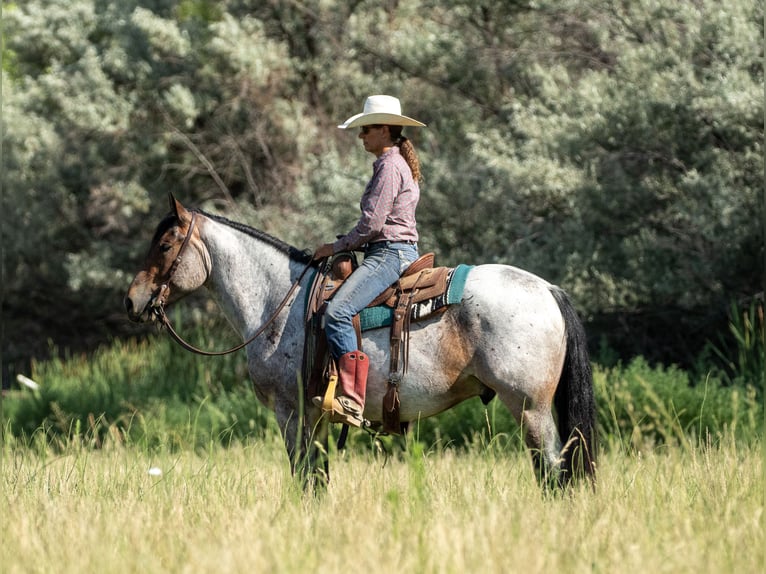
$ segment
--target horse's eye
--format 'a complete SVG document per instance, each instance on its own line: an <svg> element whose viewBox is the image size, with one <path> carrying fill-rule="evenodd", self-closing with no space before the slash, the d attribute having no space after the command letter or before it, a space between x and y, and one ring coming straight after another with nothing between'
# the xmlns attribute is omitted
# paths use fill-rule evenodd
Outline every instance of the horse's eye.
<svg viewBox="0 0 766 574"><path fill-rule="evenodd" d="M160 250L162 253L166 253L167 252L171 249L171 245L169 244L161 244L160 246Z"/></svg>

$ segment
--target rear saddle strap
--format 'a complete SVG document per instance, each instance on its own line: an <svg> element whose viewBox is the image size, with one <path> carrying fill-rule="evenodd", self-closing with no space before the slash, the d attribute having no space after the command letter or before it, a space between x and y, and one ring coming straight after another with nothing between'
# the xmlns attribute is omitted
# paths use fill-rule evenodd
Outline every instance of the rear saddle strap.
<svg viewBox="0 0 766 574"><path fill-rule="evenodd" d="M392 319L390 342L390 363L387 392L384 397L383 410L383 427L385 432L392 434L400 434L402 430L400 411L399 387L402 379L408 368L409 354L409 339L412 305L422 299L420 285L421 279L431 289L433 289L431 273L425 273L433 269L427 269L415 275L415 281L408 285L408 291L399 290L397 296L397 303ZM444 289L437 294L441 293L446 287L446 273L444 279ZM429 297L436 296L429 293Z"/></svg>

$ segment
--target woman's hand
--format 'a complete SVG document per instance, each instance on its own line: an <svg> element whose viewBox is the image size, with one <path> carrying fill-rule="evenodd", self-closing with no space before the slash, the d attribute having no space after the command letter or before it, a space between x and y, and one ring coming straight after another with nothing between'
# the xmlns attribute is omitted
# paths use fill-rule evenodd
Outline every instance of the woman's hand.
<svg viewBox="0 0 766 574"><path fill-rule="evenodd" d="M315 251L313 255L313 260L318 260L326 258L331 256L334 254L333 243L326 243L319 246Z"/></svg>

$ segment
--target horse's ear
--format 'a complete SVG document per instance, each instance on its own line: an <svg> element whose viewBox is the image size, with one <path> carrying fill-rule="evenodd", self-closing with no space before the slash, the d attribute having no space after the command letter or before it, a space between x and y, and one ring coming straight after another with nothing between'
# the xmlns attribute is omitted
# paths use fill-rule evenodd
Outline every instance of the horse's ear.
<svg viewBox="0 0 766 574"><path fill-rule="evenodd" d="M172 193L169 194L170 209L180 222L184 223L188 223L191 219L191 215L189 211L174 197Z"/></svg>

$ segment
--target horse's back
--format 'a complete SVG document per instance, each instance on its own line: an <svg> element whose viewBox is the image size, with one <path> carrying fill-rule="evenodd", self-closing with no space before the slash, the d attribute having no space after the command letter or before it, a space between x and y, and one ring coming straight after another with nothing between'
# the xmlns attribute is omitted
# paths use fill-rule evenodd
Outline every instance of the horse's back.
<svg viewBox="0 0 766 574"><path fill-rule="evenodd" d="M501 264L483 264L472 267L466 282L466 290L473 289L485 290L489 286L500 287L504 289L535 291L548 290L552 285L542 278L530 272L514 266Z"/></svg>
<svg viewBox="0 0 766 574"><path fill-rule="evenodd" d="M472 268L466 280L463 296L463 306L474 310L487 320L486 312L491 310L496 314L495 318L502 324L515 324L533 316L539 320L551 320L563 327L563 321L556 302L551 292L553 285L536 275L522 269L507 265L487 264Z"/></svg>

